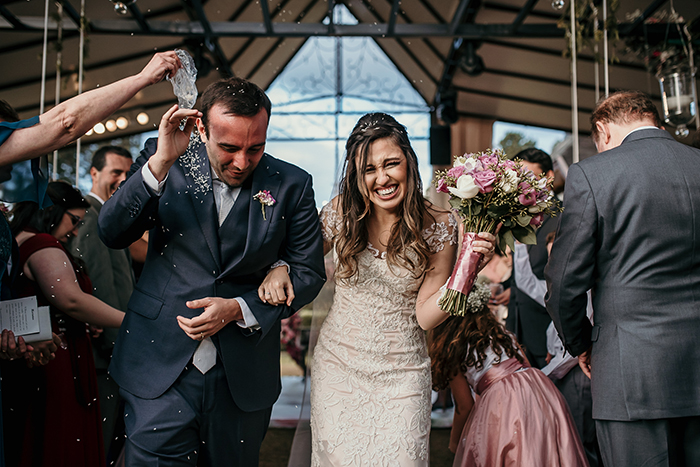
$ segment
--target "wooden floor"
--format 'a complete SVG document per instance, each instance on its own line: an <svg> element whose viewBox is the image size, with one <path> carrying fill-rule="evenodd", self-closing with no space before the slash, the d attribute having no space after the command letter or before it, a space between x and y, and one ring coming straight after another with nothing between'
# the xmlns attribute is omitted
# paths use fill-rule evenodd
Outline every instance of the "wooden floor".
<svg viewBox="0 0 700 467"><path fill-rule="evenodd" d="M261 448L260 462L259 467L287 467L288 459L295 431L294 429L274 428L269 429ZM448 449L450 429L434 429L431 431L430 452L430 467L448 467L452 466L453 456ZM307 466L290 466L293 467L309 467Z"/></svg>

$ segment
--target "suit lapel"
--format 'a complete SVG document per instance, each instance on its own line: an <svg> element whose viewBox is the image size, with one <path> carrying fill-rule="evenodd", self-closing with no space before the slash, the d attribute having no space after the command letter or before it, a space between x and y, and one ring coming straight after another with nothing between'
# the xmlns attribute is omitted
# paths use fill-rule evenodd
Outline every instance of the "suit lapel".
<svg viewBox="0 0 700 467"><path fill-rule="evenodd" d="M221 261L218 231L218 217L215 202L209 162L205 145L199 140L196 150L190 152L178 159L186 181L186 191L193 205L194 211L201 228L202 233L219 270L221 270Z"/></svg>
<svg viewBox="0 0 700 467"><path fill-rule="evenodd" d="M278 203L279 189L281 182L281 178L278 172L273 172L270 168L270 161L269 157L266 153L261 160L253 175L253 180L250 199L249 200L249 217L246 247L243 256L258 251L264 240L266 235L276 207ZM276 201L272 206L265 206L265 220L263 216L261 204L257 199L252 199L255 195L264 190L268 190Z"/></svg>

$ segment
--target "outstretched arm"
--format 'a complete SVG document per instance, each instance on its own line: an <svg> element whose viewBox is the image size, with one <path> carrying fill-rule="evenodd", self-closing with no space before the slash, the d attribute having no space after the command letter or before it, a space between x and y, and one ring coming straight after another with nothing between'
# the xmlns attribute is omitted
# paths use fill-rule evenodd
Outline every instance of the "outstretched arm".
<svg viewBox="0 0 700 467"><path fill-rule="evenodd" d="M181 65L174 51L169 51L156 54L141 72L108 85L91 90L67 100L51 109L40 116L40 123L31 127L15 130L0 148L0 165L6 165L40 156L60 148L84 135L91 127L116 111L141 90L160 81L168 75L173 75Z"/></svg>

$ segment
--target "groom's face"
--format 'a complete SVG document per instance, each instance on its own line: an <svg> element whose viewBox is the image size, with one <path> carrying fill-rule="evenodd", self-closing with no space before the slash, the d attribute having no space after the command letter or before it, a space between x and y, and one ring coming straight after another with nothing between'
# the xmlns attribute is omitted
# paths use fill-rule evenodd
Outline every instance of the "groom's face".
<svg viewBox="0 0 700 467"><path fill-rule="evenodd" d="M227 114L223 106L216 104L209 110L208 121L208 131L206 131L200 118L197 122L198 129L202 139L205 143L211 166L218 178L225 182L228 186L236 187L240 186L256 168L264 152L268 122L267 112L263 110L251 117Z"/></svg>

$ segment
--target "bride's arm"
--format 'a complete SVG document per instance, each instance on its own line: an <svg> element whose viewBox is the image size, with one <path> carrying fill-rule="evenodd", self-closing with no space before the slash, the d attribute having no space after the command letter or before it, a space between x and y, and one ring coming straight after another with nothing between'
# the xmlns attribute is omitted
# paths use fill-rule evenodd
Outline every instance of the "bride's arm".
<svg viewBox="0 0 700 467"><path fill-rule="evenodd" d="M419 291L416 307L416 315L419 325L426 330L432 329L442 323L449 315L443 311L436 304L442 293L440 289L447 281L451 275L458 252L458 247L447 242L443 249L431 255L425 277ZM479 240L474 241L473 246L474 251L483 254L484 258L479 267L479 271L485 266L494 254L495 236L488 233L479 233Z"/></svg>
<svg viewBox="0 0 700 467"><path fill-rule="evenodd" d="M430 257L424 279L419 290L416 306L416 317L421 328L428 330L437 326L445 320L449 315L441 310L437 305L441 292L440 288L446 283L452 271L457 254L457 245L453 245L448 242L444 244L444 249L433 253Z"/></svg>

